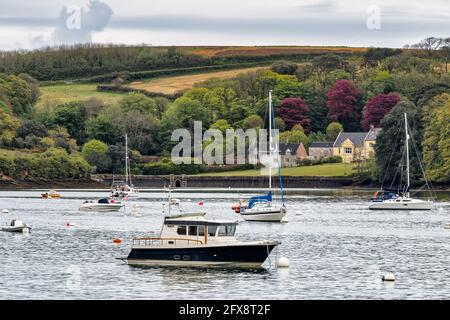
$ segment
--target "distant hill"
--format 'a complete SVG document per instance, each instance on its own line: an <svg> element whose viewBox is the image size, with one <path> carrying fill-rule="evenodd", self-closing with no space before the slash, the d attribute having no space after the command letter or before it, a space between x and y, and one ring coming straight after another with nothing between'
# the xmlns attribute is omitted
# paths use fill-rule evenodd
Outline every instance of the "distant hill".
<svg viewBox="0 0 450 320"><path fill-rule="evenodd" d="M304 61L321 54L334 53L340 55L363 55L368 48L332 47L301 46L199 46L165 47L137 46L123 46L89 44L85 45L68 46L27 51L0 52L0 73L13 74L27 73L41 81L50 81L84 79L82 81L107 82L117 77L118 73L129 73L171 70L175 73L177 69L182 69L195 67L222 66L233 65L237 67L240 65L250 67L254 64L269 62L281 59L288 59L296 61Z"/></svg>

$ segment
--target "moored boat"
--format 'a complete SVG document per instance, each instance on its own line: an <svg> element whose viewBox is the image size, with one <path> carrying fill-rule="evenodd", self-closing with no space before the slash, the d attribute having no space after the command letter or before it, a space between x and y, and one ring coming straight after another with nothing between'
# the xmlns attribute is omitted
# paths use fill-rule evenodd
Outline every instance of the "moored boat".
<svg viewBox="0 0 450 320"><path fill-rule="evenodd" d="M424 200L410 197L410 170L409 147L410 133L408 127L407 113L404 114L405 130L405 144L406 176L406 186L402 192L395 192L388 190L377 191L372 199L372 203L368 206L370 210L432 210L434 204L432 200ZM426 176L421 164L423 177L424 177L426 184L430 190ZM418 161L421 163L420 156L416 149Z"/></svg>
<svg viewBox="0 0 450 320"><path fill-rule="evenodd" d="M269 191L266 195L252 196L249 200L247 205L244 205L241 200L238 205L232 207L236 214L240 214L243 219L247 221L276 222L288 222L286 215L287 211L284 201L283 188L281 172L281 166L279 150L278 146L273 144L273 136L272 132L275 125L275 115L272 104L272 90L269 93L269 144L268 165ZM279 184L282 205L274 205L272 198L272 167L274 163L274 155L276 155L277 160Z"/></svg>
<svg viewBox="0 0 450 320"><path fill-rule="evenodd" d="M272 251L281 242L264 240L258 241L240 241L234 237L236 229L238 223L233 221L222 221L211 219L206 219L203 214L188 213L165 217L163 227L159 237L154 237L135 238L129 255L123 259L127 264L135 266L164 266L211 267L260 268Z"/></svg>
<svg viewBox="0 0 450 320"><path fill-rule="evenodd" d="M125 181L113 181L111 189L110 197L122 199L133 198L137 198L139 195L139 191L133 184L131 178L131 173L130 160L128 150L128 137L129 136L125 135Z"/></svg>
<svg viewBox="0 0 450 320"><path fill-rule="evenodd" d="M97 201L98 202L90 201L86 201L79 207L79 211L92 212L116 212L118 211L125 206L122 202L111 199L104 198Z"/></svg>
<svg viewBox="0 0 450 320"><path fill-rule="evenodd" d="M1 227L1 231L16 233L28 233L31 231L31 227L25 224L22 220L15 219L13 220L12 220L10 224Z"/></svg>
<svg viewBox="0 0 450 320"><path fill-rule="evenodd" d="M45 199L57 199L62 197L58 192L54 190L49 190L51 191L41 194L41 197Z"/></svg>

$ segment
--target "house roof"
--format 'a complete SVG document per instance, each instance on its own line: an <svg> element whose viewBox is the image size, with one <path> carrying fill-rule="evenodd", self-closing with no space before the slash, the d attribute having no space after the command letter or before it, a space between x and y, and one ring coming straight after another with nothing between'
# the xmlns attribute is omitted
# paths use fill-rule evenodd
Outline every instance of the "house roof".
<svg viewBox="0 0 450 320"><path fill-rule="evenodd" d="M365 141L372 141L376 140L377 135L381 132L381 128L373 128L368 132L341 132L336 139L333 145L333 147L337 147L341 146L344 141L348 139L357 147L363 147Z"/></svg>
<svg viewBox="0 0 450 320"><path fill-rule="evenodd" d="M380 133L383 130L380 128L373 128L368 132L367 136L365 140L368 141L375 141L377 137Z"/></svg>
<svg viewBox="0 0 450 320"><path fill-rule="evenodd" d="M311 143L309 148L332 148L334 143L335 142L323 141L316 141L318 142L313 142Z"/></svg>
<svg viewBox="0 0 450 320"><path fill-rule="evenodd" d="M286 144L279 144L279 148L280 154L285 155L288 149L289 149L291 154L295 154L300 146L300 143L288 143Z"/></svg>
<svg viewBox="0 0 450 320"><path fill-rule="evenodd" d="M368 133L364 132L341 132L336 139L336 140L333 145L333 147L337 147L341 146L344 141L348 139L357 147L363 147L365 139Z"/></svg>

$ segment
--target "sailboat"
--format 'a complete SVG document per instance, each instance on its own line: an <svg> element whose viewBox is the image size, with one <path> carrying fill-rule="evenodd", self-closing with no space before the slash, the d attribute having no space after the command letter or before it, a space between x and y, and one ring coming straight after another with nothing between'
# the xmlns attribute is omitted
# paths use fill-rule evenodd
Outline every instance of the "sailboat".
<svg viewBox="0 0 450 320"><path fill-rule="evenodd" d="M272 90L269 93L269 157L270 161L269 170L269 191L266 195L253 196L249 199L248 204L243 204L241 200L238 205L231 208L236 212L241 215L242 218L247 221L281 222L287 222L286 213L287 213L284 201L281 171L281 163L277 144L274 149L273 147L272 123L274 118L275 118L272 103ZM282 205L278 206L273 203L272 194L272 163L274 153L277 155L278 171L280 186L280 190Z"/></svg>
<svg viewBox="0 0 450 320"><path fill-rule="evenodd" d="M399 194L389 190L387 191L383 190L376 192L371 204L370 203L369 209L374 210L432 210L434 201L411 198L410 193L410 174L409 143L410 135L409 137L407 114L404 114L405 120L405 137L406 159L406 186L403 192ZM425 179L426 179L425 175L423 172Z"/></svg>
<svg viewBox="0 0 450 320"><path fill-rule="evenodd" d="M129 155L128 150L128 138L125 134L125 181L113 181L111 191L111 197L116 198L137 198L139 194L139 190L136 188L134 186L131 179L131 172Z"/></svg>

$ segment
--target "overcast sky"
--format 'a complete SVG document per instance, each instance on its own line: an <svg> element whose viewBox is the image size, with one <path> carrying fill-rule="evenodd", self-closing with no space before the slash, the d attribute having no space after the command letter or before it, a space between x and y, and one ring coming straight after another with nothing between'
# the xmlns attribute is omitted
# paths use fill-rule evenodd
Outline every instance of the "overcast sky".
<svg viewBox="0 0 450 320"><path fill-rule="evenodd" d="M87 42L164 45L323 45L400 47L408 43L415 43L428 36L450 37L450 0L399 0L395 1L381 0L226 0L24 0L0 0L0 49L29 49L48 45Z"/></svg>

